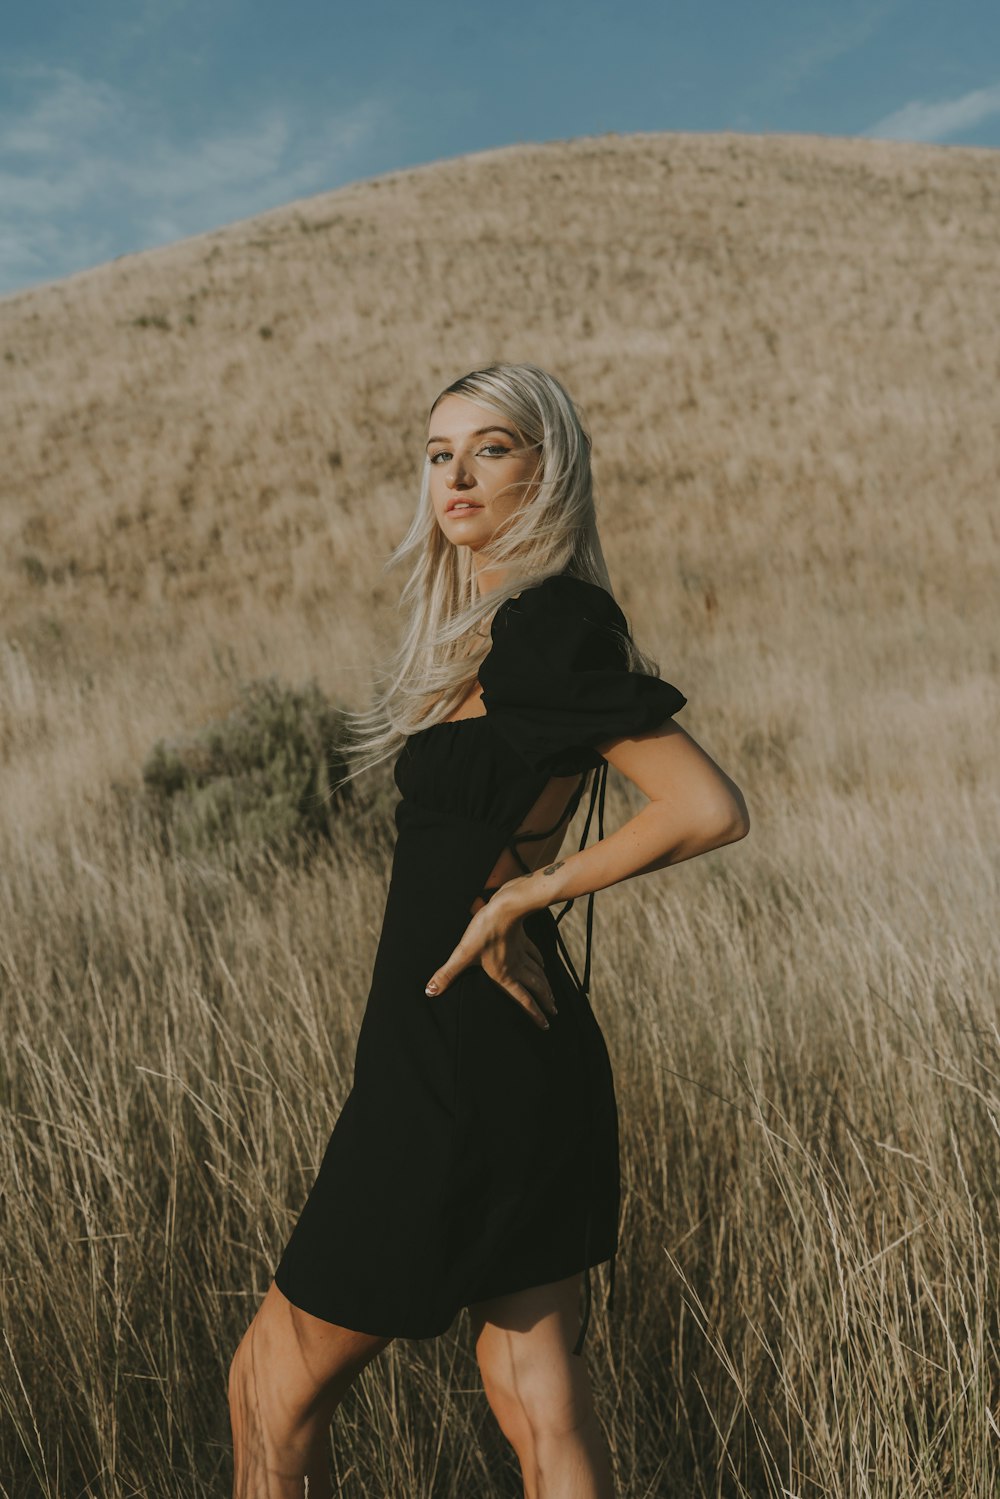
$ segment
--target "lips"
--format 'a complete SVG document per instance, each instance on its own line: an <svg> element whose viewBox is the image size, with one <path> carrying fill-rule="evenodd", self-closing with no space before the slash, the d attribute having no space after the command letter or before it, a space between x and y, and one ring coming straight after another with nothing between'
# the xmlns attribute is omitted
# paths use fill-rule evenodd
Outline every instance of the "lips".
<svg viewBox="0 0 1000 1499"><path fill-rule="evenodd" d="M446 508L446 513L451 513L457 510L461 512L468 510L472 510L482 508L482 506L475 502L457 500L449 502Z"/></svg>

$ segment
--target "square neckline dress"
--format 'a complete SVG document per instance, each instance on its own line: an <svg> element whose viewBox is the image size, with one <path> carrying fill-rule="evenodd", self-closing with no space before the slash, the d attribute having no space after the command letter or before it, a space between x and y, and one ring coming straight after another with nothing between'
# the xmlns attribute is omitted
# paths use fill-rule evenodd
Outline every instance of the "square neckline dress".
<svg viewBox="0 0 1000 1499"><path fill-rule="evenodd" d="M478 962L463 970L440 995L427 996L423 985L454 949L472 918L473 901L496 893L484 883L506 848L527 871L516 844L548 836L575 814L591 771L590 804L579 848L585 846L596 805L601 838L608 766L593 745L653 728L685 705L686 696L664 679L630 671L621 641L629 626L613 595L588 580L560 572L503 600L492 617L491 645L478 670L485 714L435 723L408 736L394 763L396 836L378 946L355 1052L352 1086L337 1117L314 1182L273 1274L278 1288L296 1307L365 1335L419 1339L444 1334L463 1306L584 1272L584 1303L575 1354L582 1351L591 1305L590 1269L608 1260L611 1304L620 1201L618 1114L609 1052L589 999L594 893L588 894L584 977L579 979L559 925L575 901L526 913L522 927L538 948L559 1009L544 1032ZM557 823L541 832L515 835L552 776L581 777Z"/></svg>

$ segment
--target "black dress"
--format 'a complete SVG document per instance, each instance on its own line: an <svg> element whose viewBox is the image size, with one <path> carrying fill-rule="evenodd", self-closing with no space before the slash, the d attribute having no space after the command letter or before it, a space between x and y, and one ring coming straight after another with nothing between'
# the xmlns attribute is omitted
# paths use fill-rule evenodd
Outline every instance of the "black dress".
<svg viewBox="0 0 1000 1499"><path fill-rule="evenodd" d="M596 800L601 837L607 765L592 746L658 725L686 704L685 695L664 680L628 671L617 631L628 631L624 614L606 589L564 572L503 601L492 618L491 647L478 672L485 715L437 724L409 736L394 765L397 834L379 944L356 1048L353 1080L304 1207L274 1273L275 1284L296 1307L344 1327L377 1336L419 1338L441 1335L464 1305L585 1272L583 1317L575 1353L582 1349L590 1308L590 1267L611 1259L611 1293L619 1209L618 1119L611 1067L603 1036L588 999L594 894L588 896L584 977L578 978L559 924L574 902L528 912L523 929L541 952L559 1012L543 1032L478 962L465 969L436 998L425 995L424 984L455 948L472 917L472 905L506 846L526 871L513 837L552 776L579 776L557 827L573 815L592 772L590 805L580 847L586 844Z"/></svg>

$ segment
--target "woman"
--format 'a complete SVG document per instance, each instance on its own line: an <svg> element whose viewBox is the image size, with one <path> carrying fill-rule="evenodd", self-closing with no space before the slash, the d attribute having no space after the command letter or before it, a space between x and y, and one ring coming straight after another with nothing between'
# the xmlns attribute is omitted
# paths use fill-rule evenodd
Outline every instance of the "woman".
<svg viewBox="0 0 1000 1499"><path fill-rule="evenodd" d="M560 382L530 363L476 370L445 388L432 405L418 515L392 560L414 557L402 602L412 611L388 692L376 708L357 716L370 765L396 748L397 836L379 946L355 1057L354 1079L308 1199L229 1372L237 1499L290 1495L328 1496L327 1447L331 1415L356 1375L394 1337L436 1337L467 1306L488 1401L519 1458L528 1499L605 1499L613 1493L610 1466L581 1353L590 1305L590 1269L616 1254L619 1198L617 1112L608 1052L587 996L594 892L737 840L749 830L745 802L735 785L670 717L687 701L636 647L609 586L592 500L589 438ZM633 781L649 802L622 827L603 839L603 791L609 763ZM588 896L584 977L578 977L559 924L577 896ZM560 859L560 845L592 772L591 801L579 851ZM600 841L585 848L596 796Z"/></svg>

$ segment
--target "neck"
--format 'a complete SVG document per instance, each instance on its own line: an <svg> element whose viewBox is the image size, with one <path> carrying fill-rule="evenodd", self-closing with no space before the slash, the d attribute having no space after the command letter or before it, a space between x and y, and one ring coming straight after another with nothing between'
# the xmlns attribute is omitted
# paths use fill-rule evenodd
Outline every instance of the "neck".
<svg viewBox="0 0 1000 1499"><path fill-rule="evenodd" d="M476 564L474 568L475 585L477 594L481 597L502 587L510 569L487 564L480 566Z"/></svg>

